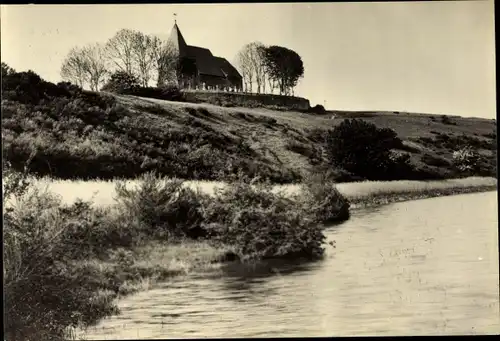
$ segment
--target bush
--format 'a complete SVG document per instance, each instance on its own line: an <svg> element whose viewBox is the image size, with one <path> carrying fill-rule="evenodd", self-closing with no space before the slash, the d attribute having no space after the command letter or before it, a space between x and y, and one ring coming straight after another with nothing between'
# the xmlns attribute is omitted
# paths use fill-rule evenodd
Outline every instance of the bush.
<svg viewBox="0 0 500 341"><path fill-rule="evenodd" d="M458 150L453 153L453 162L455 167L464 173L470 173L478 170L479 165L480 161L480 157L478 153L470 147L468 146Z"/></svg>
<svg viewBox="0 0 500 341"><path fill-rule="evenodd" d="M326 146L331 162L334 166L341 167L348 171L371 180L378 180L393 179L396 177L401 177L401 174L391 173L399 167L393 167L391 157L391 149L398 149L402 147L402 141L397 136L394 130L386 128L379 129L375 125L359 119L343 120L342 123L329 132L327 136Z"/></svg>
<svg viewBox="0 0 500 341"><path fill-rule="evenodd" d="M141 87L138 80L135 76L122 71L117 71L111 76L109 81L105 84L101 90L126 95L132 95L142 97L153 98L174 101L182 101L183 97L179 89L176 85L169 84L159 87Z"/></svg>
<svg viewBox="0 0 500 341"><path fill-rule="evenodd" d="M153 98L172 101L183 101L183 97L178 87L174 85L167 85L162 87L139 87L128 93L127 94L143 97Z"/></svg>
<svg viewBox="0 0 500 341"><path fill-rule="evenodd" d="M59 199L51 194L33 189L25 175L13 172L10 168L4 168L6 185L4 189L4 281L5 313L4 329L7 339L40 340L40 339L61 340L68 336L68 327L85 326L93 323L103 317L116 313L116 308L112 302L112 296L99 293L99 287L88 274L77 270L69 265L71 254L60 252L65 241L62 237L66 232L65 228L70 217L71 208L62 211ZM81 250L71 250L73 254Z"/></svg>
<svg viewBox="0 0 500 341"><path fill-rule="evenodd" d="M447 125L456 125L456 122L453 122L450 118L449 116L445 115L441 115L441 123Z"/></svg>
<svg viewBox="0 0 500 341"><path fill-rule="evenodd" d="M341 222L349 219L350 215L349 211L350 205L349 201L338 191L328 174L317 173L312 175L307 179L302 187L300 198L298 198L302 203L306 211L313 215L318 223L326 223Z"/></svg>
<svg viewBox="0 0 500 341"><path fill-rule="evenodd" d="M273 193L269 185L262 184L258 185L241 181L231 185L217 193L215 200L210 200L205 207L205 220L203 225L215 242L231 245L240 259L244 261L280 257L303 257L315 259L321 257L324 251L322 244L325 238L319 224L315 221L314 217L304 210L301 204L280 194Z"/></svg>
<svg viewBox="0 0 500 341"><path fill-rule="evenodd" d="M315 114L321 115L326 113L326 111L323 105L320 105L318 104L313 107L311 107L308 111Z"/></svg>
<svg viewBox="0 0 500 341"><path fill-rule="evenodd" d="M438 167L447 167L451 166L450 162L449 162L445 159L441 157L436 157L431 155L431 154L426 153L421 157L421 161L426 164L431 166Z"/></svg>
<svg viewBox="0 0 500 341"><path fill-rule="evenodd" d="M157 176L153 173L148 173L142 177L140 185L135 189L128 189L124 183L118 183L116 189L117 195L116 199L121 215L133 222L144 238L163 240L183 238L190 238L195 239L206 236L205 231L200 228L203 218L203 201L207 200L203 194L184 186L182 180L172 179L167 179Z"/></svg>
<svg viewBox="0 0 500 341"><path fill-rule="evenodd" d="M123 71L118 71L113 73L107 83L102 87L101 91L107 91L120 94L127 94L132 92L139 87L139 82L137 78L133 75Z"/></svg>

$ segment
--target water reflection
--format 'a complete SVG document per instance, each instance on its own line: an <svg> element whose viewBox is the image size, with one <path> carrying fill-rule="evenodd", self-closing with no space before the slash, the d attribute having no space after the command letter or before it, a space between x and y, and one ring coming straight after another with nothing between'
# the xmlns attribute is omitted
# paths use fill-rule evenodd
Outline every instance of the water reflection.
<svg viewBox="0 0 500 341"><path fill-rule="evenodd" d="M103 321L88 337L100 339L178 337L236 337L381 335L496 334L500 332L498 256L498 228L496 192L492 192L401 203L364 211L355 211L351 219L344 224L326 229L328 240L336 240L337 248L328 248L325 260L315 263L272 261L254 266L243 267L232 264L224 268L223 275L185 278L163 284L152 290L128 298L121 302L122 316Z"/></svg>

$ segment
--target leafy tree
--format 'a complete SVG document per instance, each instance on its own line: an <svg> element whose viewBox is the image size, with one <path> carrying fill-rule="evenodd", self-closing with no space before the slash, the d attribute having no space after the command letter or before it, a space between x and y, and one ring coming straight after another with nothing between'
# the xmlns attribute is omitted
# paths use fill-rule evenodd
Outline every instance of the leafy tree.
<svg viewBox="0 0 500 341"><path fill-rule="evenodd" d="M339 166L352 173L370 179L383 179L392 178L393 164L395 161L404 163L408 163L409 159L406 156L396 157L392 155L391 150L402 146L402 142L394 130L386 128L379 129L375 125L359 119L352 119L350 120L345 120L331 131L326 138L329 157L334 165Z"/></svg>
<svg viewBox="0 0 500 341"><path fill-rule="evenodd" d="M266 72L269 78L276 82L278 85L280 93L287 95L293 92L293 88L297 85L298 80L304 75L304 66L301 57L294 51L284 47L274 45L266 48L264 54L264 63Z"/></svg>
<svg viewBox="0 0 500 341"><path fill-rule="evenodd" d="M12 74L16 71L4 62L1 62L1 77L3 78Z"/></svg>

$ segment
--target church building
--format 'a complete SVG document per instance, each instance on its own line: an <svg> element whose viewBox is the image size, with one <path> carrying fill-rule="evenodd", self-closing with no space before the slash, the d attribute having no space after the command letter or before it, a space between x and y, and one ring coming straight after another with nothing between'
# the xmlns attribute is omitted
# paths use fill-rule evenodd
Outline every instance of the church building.
<svg viewBox="0 0 500 341"><path fill-rule="evenodd" d="M242 91L242 77L233 65L224 58L214 56L209 49L197 46L187 45L176 22L175 23L168 41L175 50L179 59L179 71L177 75L177 80L180 88L202 89L210 89Z"/></svg>

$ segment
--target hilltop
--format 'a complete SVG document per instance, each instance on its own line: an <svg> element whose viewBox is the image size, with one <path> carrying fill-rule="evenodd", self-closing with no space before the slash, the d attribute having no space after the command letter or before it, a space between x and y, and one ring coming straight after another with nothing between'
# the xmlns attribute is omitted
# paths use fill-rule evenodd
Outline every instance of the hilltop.
<svg viewBox="0 0 500 341"><path fill-rule="evenodd" d="M240 173L252 177L259 176L277 183L297 182L312 173L328 170L336 181L351 181L361 179L329 163L325 148L325 134L346 119L360 118L381 128L392 128L403 141L402 151L409 154L411 163L419 170L422 179L452 178L459 176L451 163L453 151L471 145L483 158L479 172L471 175L496 176L496 120L393 112L364 112L330 111L320 114L304 111L289 111L260 108L225 107L204 103L190 103L100 92L83 91L67 83L54 84L45 82L32 73L29 86L3 89L2 110L2 136L4 158L20 171L31 154L30 171L40 176L50 176L63 179L95 179L134 178L148 171L155 171L163 175L188 179L225 181Z"/></svg>
<svg viewBox="0 0 500 341"><path fill-rule="evenodd" d="M294 111L272 110L264 108L222 107L209 104L179 103L147 98L118 96L118 101L129 107L141 106L147 111L153 108L160 108L179 117L195 116L199 120L219 132L239 138L261 157L276 166L288 169L294 174L306 175L327 163L327 158L323 150L322 142L319 136L321 132L336 127L345 119L360 118L382 128L394 129L405 145L404 151L411 155L411 162L419 168L426 169L436 177L454 177L451 165L453 152L462 146L471 145L489 160L493 176L496 160L496 121L487 119L414 113L378 112L327 111L322 115Z"/></svg>

